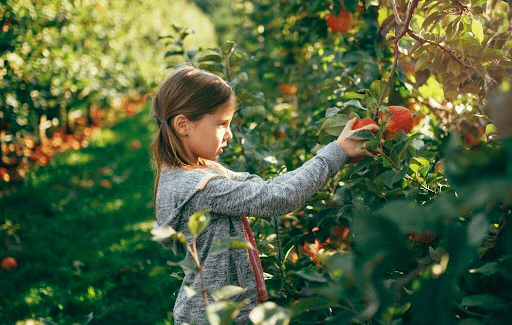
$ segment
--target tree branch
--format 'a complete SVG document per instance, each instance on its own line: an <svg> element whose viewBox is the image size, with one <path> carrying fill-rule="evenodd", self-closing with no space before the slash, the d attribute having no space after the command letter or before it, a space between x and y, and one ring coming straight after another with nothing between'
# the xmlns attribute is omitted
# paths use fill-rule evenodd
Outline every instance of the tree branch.
<svg viewBox="0 0 512 325"><path fill-rule="evenodd" d="M415 278L420 275L421 272L433 262L432 256L428 256L423 260L422 261L416 268L406 275L400 278L395 282L395 286L397 301L401 300L400 299L401 291L403 287L409 283Z"/></svg>
<svg viewBox="0 0 512 325"><path fill-rule="evenodd" d="M404 22L401 19L399 15L398 9L396 3L396 2L397 1L391 0L393 11L395 18L396 23L399 25L403 26Z"/></svg>
<svg viewBox="0 0 512 325"><path fill-rule="evenodd" d="M455 55L454 51L451 50L447 48L438 42L427 39L413 32L412 30L408 29L406 33L421 44L428 43L436 46L449 55L462 66L472 69L478 72L473 66L468 65L461 60L460 58Z"/></svg>
<svg viewBox="0 0 512 325"><path fill-rule="evenodd" d="M408 7L406 14L405 20L403 23L403 27L401 31L396 37L394 43L398 43L400 39L404 36L409 28L410 23L415 10L419 2L419 0L411 0Z"/></svg>
<svg viewBox="0 0 512 325"><path fill-rule="evenodd" d="M381 93L378 103L379 107L381 105L384 98L384 95L387 89L390 85L392 81L394 72L398 64L399 54L399 48L398 44L400 40L407 32L415 10L418 4L419 0L411 0L408 7L406 14L405 20L402 24L398 23L402 20L398 17L398 13L395 9L396 5L394 1L393 2L394 8L393 8L395 16L395 20L398 19L397 22L398 24L403 26L399 34L395 38L393 42L394 44L395 52L393 65L391 69L390 74L387 81L385 86ZM378 107L377 108L377 116L378 114Z"/></svg>
<svg viewBox="0 0 512 325"><path fill-rule="evenodd" d="M206 306L209 304L206 287L204 283L204 280L202 272L202 263L200 263L197 252L197 247L196 243L197 239L197 235L193 235L193 244L191 248L190 245L186 245L187 250L188 250L197 266L199 271L198 271L200 279L201 291L202 296Z"/></svg>

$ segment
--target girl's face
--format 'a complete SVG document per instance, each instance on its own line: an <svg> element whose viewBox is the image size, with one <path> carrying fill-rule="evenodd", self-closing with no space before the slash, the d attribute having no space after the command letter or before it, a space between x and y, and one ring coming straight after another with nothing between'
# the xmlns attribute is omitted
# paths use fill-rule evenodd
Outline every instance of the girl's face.
<svg viewBox="0 0 512 325"><path fill-rule="evenodd" d="M222 147L227 146L227 141L232 140L232 134L230 128L230 124L236 108L235 100L232 96L226 104L218 108L214 114L206 114L201 120L194 122L190 122L190 129L187 136L183 139L189 155L196 164L199 157L213 161L217 161L220 154L223 152Z"/></svg>

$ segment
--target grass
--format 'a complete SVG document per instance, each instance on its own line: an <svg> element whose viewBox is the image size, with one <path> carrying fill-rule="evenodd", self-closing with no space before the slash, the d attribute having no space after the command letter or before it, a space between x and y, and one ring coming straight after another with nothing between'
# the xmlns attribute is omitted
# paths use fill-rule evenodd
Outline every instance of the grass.
<svg viewBox="0 0 512 325"><path fill-rule="evenodd" d="M0 258L11 256L17 260L18 268L10 271L0 270L0 324L29 324L31 319L46 318L60 324L78 323L81 318L92 312L94 317L90 324L172 324L172 308L180 281L171 275L179 269L169 267L166 262L174 258L172 252L151 241L150 230L153 225L153 174L149 161L149 148L155 128L149 120L148 106L142 112L92 136L88 148L59 155L48 166L31 171L24 186L13 193L0 197L0 226L8 220L15 226L0 231ZM134 141L140 141L142 146L139 150L133 147Z"/></svg>

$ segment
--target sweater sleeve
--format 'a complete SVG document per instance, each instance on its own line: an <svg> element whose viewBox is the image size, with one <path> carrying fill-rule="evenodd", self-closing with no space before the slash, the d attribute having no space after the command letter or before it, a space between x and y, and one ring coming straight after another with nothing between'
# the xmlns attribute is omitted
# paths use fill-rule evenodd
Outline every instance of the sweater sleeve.
<svg viewBox="0 0 512 325"><path fill-rule="evenodd" d="M329 162L335 172L329 176L329 178L334 176L346 162L348 160L348 156L344 150L338 145L335 140L324 147L318 150L317 155L325 156L329 158ZM281 175L273 177L274 178L268 180L264 180L259 176L254 174L246 173L248 172L241 173L242 180L247 181L273 183L279 184L288 180L306 168L307 169L310 164L314 163L313 159L311 159L303 164L303 165L292 171L289 171Z"/></svg>
<svg viewBox="0 0 512 325"><path fill-rule="evenodd" d="M333 141L318 151L316 156L304 163L301 167L270 180L264 181L256 175L249 174L242 182L219 177L213 177L208 180L203 189L197 192L193 197L190 202L196 211L204 209L211 209L211 212L227 215L239 216L243 215L250 216L270 216L283 215L295 210L303 205L305 201L323 186L329 178L333 177L348 160L348 156L337 142Z"/></svg>

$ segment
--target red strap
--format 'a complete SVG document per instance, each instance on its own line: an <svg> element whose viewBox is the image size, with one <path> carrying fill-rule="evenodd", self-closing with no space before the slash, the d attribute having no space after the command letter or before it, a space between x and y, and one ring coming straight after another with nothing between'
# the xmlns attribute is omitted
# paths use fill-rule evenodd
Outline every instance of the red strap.
<svg viewBox="0 0 512 325"><path fill-rule="evenodd" d="M268 299L268 295L265 284L263 276L263 271L259 255L253 234L248 221L247 217L243 216L242 215L241 219L243 226L244 235L246 240L250 242L255 249L247 249L249 257L255 276L257 288L258 296L258 302L263 302Z"/></svg>

